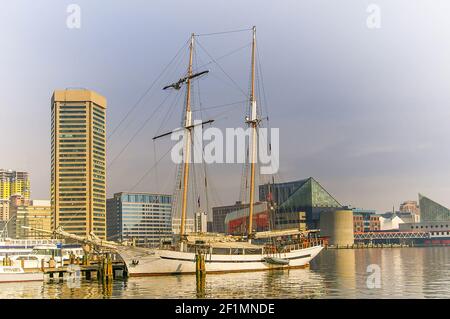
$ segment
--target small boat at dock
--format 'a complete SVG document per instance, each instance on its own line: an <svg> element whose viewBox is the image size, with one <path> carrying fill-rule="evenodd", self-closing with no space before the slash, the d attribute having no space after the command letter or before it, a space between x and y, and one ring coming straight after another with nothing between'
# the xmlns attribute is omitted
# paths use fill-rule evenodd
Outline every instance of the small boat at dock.
<svg viewBox="0 0 450 319"><path fill-rule="evenodd" d="M15 282L39 281L44 281L44 276L43 272L25 272L23 268L15 266L0 266L0 283Z"/></svg>

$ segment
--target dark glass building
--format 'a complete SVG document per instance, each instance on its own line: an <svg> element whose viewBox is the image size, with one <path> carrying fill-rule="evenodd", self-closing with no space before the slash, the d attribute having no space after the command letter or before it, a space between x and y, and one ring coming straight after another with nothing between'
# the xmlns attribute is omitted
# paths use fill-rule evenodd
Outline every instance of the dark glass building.
<svg viewBox="0 0 450 319"><path fill-rule="evenodd" d="M306 224L309 229L314 229L319 227L319 223L320 213L326 211L332 211L343 206L319 184L313 177L305 179L291 182L259 185L259 201L268 201L272 200L275 204L276 214L291 214L297 212L305 212L306 216Z"/></svg>
<svg viewBox="0 0 450 319"><path fill-rule="evenodd" d="M434 221L450 221L450 210L447 208L420 194L419 195L420 217L421 222Z"/></svg>

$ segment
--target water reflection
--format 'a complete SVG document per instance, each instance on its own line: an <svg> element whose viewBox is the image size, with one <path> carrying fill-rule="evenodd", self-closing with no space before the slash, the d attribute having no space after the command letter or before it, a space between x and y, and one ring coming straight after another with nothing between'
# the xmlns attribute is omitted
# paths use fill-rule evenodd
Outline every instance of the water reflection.
<svg viewBox="0 0 450 319"><path fill-rule="evenodd" d="M0 284L0 298L130 298L450 298L450 247L436 247L434 248L405 248L324 250L311 264L310 268L280 271L239 273L215 275L206 275L206 279L198 282L195 275L136 278L106 282L94 280L81 280L77 285L71 284L61 278L56 278L43 283L39 282ZM372 289L367 286L367 278L372 273L367 272L367 266L377 264L381 271L381 287Z"/></svg>

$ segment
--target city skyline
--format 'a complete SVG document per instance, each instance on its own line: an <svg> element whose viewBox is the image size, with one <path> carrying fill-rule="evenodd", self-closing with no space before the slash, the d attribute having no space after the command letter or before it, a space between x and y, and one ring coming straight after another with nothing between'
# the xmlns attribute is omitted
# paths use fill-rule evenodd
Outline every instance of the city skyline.
<svg viewBox="0 0 450 319"><path fill-rule="evenodd" d="M450 156L446 146L450 145L448 130L445 126L449 113L450 94L445 86L450 76L450 70L445 63L450 47L444 40L449 23L443 14L450 5L442 3L433 7L435 25L426 22L425 4L412 3L408 8L413 24L394 24L404 8L381 0L383 24L379 30L369 30L366 25L366 4L345 9L339 6L323 6L320 12L308 0L301 4L292 4L292 13L287 6L273 8L269 2L262 3L252 24L257 26L272 126L280 127L281 150L280 183L312 176L318 179L341 203L385 212L407 200L417 200L417 194L422 193L448 207L450 186L446 164ZM184 13L194 9L182 4L169 16L169 5L161 4L157 9L140 1L124 9L114 2L106 6L78 1L82 11L82 27L78 30L69 29L65 26L67 1L41 10L37 4L21 2L16 5L6 4L0 24L3 30L14 29L6 34L5 43L9 49L0 54L1 59L10 62L0 77L3 86L1 112L6 118L17 119L22 122L10 121L1 126L2 149L8 149L0 167L30 172L33 198L50 198L50 95L56 88L85 87L103 94L109 101L107 133L117 125L192 32L205 33L250 27L247 14L232 11L237 5L234 1L219 9L206 8L210 14L207 21L185 21ZM144 128L123 155L108 170L108 199L115 193L131 189L152 164L154 156L151 140L157 124ZM238 198L240 168L226 166L217 170L214 177L224 182L220 192L226 194L216 206L234 203ZM134 191L171 193L174 185L160 177L173 170L164 162L158 170L159 177L151 173ZM109 144L107 158L115 158L142 120L134 114L126 125L120 129ZM154 96L137 107L138 115L148 115L159 101ZM275 26L265 21L263 11L272 9L284 16ZM236 17L225 25L213 20L222 11ZM224 94L214 92L207 98L210 105L223 103ZM248 60L245 53L232 61L241 69L247 68ZM168 28L151 28L162 22L157 15L163 15L169 20L162 24ZM231 70L236 74L242 73L239 79L245 88L246 72ZM300 46L290 44L290 37L296 37ZM319 33L312 38L308 32L309 27ZM246 43L243 37L234 39L236 44ZM217 54L221 44L211 43ZM193 7L205 6L205 2L195 2ZM439 35L435 38L427 37L429 32ZM316 20L310 17L311 13L319 15ZM79 47L97 49L83 51ZM126 58L133 51L133 59ZM61 42L52 42L56 36ZM26 94L18 95L25 88Z"/></svg>

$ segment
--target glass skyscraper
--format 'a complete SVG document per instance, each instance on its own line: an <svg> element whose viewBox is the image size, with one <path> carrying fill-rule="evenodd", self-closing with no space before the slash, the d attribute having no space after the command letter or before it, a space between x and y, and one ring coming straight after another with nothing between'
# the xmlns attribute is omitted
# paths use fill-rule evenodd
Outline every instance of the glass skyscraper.
<svg viewBox="0 0 450 319"><path fill-rule="evenodd" d="M108 240L120 242L124 241L133 242L138 246L150 247L159 245L161 239L172 239L172 199L171 195L154 194L146 193L135 193L121 192L114 194L114 197L107 200L107 236Z"/></svg>

